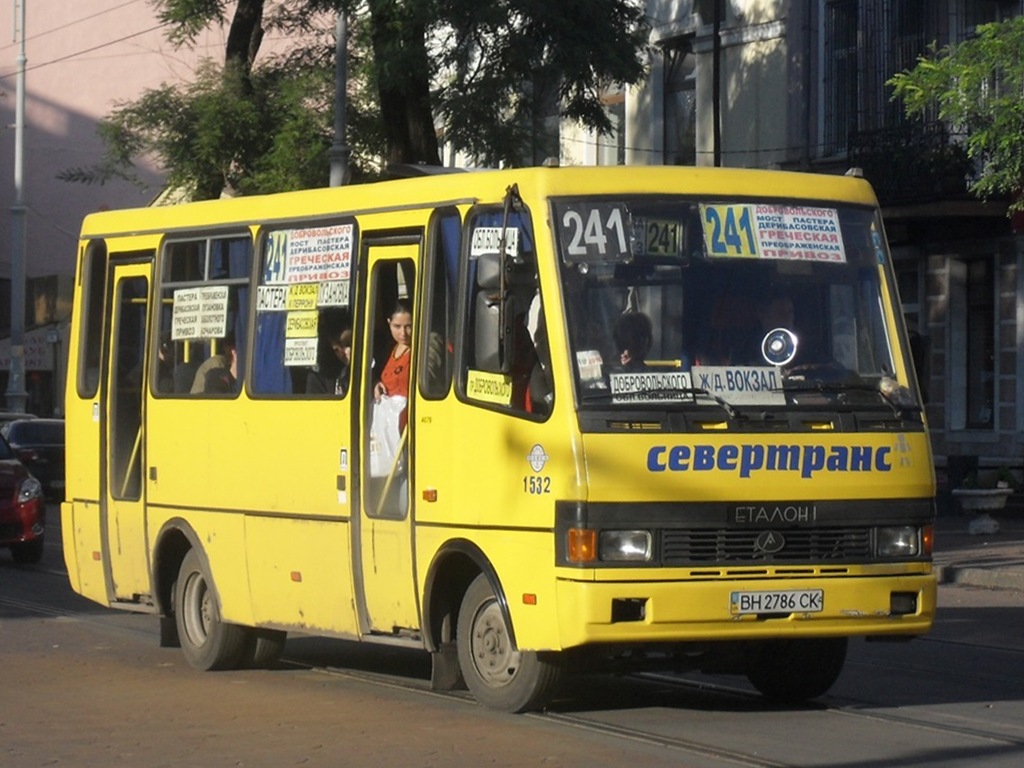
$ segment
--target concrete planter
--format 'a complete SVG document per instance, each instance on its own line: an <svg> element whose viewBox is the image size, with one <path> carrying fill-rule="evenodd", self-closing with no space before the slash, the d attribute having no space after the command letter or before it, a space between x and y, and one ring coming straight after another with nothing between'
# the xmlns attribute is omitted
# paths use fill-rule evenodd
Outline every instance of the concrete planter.
<svg viewBox="0 0 1024 768"><path fill-rule="evenodd" d="M971 514L972 518L968 525L968 533L975 535L988 535L997 533L1000 527L998 521L988 513L1004 508L1009 497L1013 492L1013 488L994 488L977 489L959 488L955 489L951 492L958 500L964 513Z"/></svg>
<svg viewBox="0 0 1024 768"><path fill-rule="evenodd" d="M953 496L957 498L962 510L967 513L990 511L1004 508L1009 497L1014 491L1010 488L986 488L982 489L966 488L952 489Z"/></svg>

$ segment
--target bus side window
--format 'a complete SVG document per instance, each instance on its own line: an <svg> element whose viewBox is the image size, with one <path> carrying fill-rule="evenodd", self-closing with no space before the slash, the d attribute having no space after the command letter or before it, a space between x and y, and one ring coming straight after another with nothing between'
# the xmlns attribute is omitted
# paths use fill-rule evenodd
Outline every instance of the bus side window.
<svg viewBox="0 0 1024 768"><path fill-rule="evenodd" d="M255 396L308 398L338 398L346 396L351 375L349 363L344 354L343 334L352 330L350 299L354 256L357 246L357 229L353 219L337 223L265 231L260 238L250 392ZM320 256L315 263L301 258L306 253L316 253Z"/></svg>
<svg viewBox="0 0 1024 768"><path fill-rule="evenodd" d="M233 396L241 391L245 364L252 250L251 237L245 236L194 238L166 242L163 246L157 332L153 339L151 387L156 395L171 397L192 397L215 393ZM204 386L207 371L219 365L227 371L221 378L221 386L214 390ZM230 350L234 350L234 366L226 363L232 359Z"/></svg>
<svg viewBox="0 0 1024 768"><path fill-rule="evenodd" d="M550 360L534 250L522 214L516 214L509 223L519 226L518 236L509 240L517 244L517 253L503 260L495 253L484 253L471 260L469 272L470 283L465 366L462 376L469 397L490 405L521 413L544 417L550 413L553 394L550 383ZM501 221L501 215L486 213L475 219L475 224L489 227ZM482 397L475 397L473 392L486 392ZM506 326L504 334L501 327L503 320Z"/></svg>
<svg viewBox="0 0 1024 768"><path fill-rule="evenodd" d="M84 331L81 335L77 382L78 395L84 399L94 398L99 388L100 357L102 342L107 254L105 243L100 239L87 244L81 267L82 273L84 303L81 308L81 325Z"/></svg>
<svg viewBox="0 0 1024 768"><path fill-rule="evenodd" d="M461 220L457 210L449 208L435 216L431 223L423 311L424 329L421 341L424 347L419 356L420 388L424 396L431 399L442 399L448 392L452 379L453 338L455 322L454 309L457 269L461 237Z"/></svg>

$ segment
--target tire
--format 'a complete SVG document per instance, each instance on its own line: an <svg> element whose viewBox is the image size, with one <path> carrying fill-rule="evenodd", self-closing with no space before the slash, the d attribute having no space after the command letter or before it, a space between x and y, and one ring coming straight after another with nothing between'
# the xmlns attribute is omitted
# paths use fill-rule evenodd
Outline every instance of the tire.
<svg viewBox="0 0 1024 768"><path fill-rule="evenodd" d="M460 668L468 688L479 703L494 709L514 713L540 709L551 699L561 679L563 668L558 653L520 652L513 647L509 628L493 589L485 575L481 573L471 584L463 598L457 624L457 649Z"/></svg>
<svg viewBox="0 0 1024 768"><path fill-rule="evenodd" d="M42 535L30 541L11 544L10 549L14 562L21 565L37 564L41 561L44 551L44 539Z"/></svg>
<svg viewBox="0 0 1024 768"><path fill-rule="evenodd" d="M239 666L248 669L266 669L274 666L283 652L287 636L286 632L268 629L257 628L247 630L246 646L242 654Z"/></svg>
<svg viewBox="0 0 1024 768"><path fill-rule="evenodd" d="M748 679L761 694L773 702L788 705L801 704L822 695L830 689L841 673L845 660L847 645L847 638L829 638L769 641L762 644L760 653L756 654L747 673Z"/></svg>
<svg viewBox="0 0 1024 768"><path fill-rule="evenodd" d="M181 648L189 664L197 669L204 671L238 668L250 636L244 627L223 622L220 617L219 608L212 580L197 551L193 548L186 555L181 565L174 591L175 617Z"/></svg>

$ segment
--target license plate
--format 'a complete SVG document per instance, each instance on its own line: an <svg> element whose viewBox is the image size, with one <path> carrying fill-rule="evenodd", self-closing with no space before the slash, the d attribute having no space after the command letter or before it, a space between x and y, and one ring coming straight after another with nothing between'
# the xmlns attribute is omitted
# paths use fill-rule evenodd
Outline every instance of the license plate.
<svg viewBox="0 0 1024 768"><path fill-rule="evenodd" d="M807 590L747 591L732 591L730 598L730 611L732 615L776 613L808 613L821 612L823 608L823 589Z"/></svg>

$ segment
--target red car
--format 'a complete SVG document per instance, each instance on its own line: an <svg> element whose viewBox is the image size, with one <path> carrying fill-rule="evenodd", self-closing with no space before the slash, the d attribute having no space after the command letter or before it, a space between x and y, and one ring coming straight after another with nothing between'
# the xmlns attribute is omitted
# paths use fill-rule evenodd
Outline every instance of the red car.
<svg viewBox="0 0 1024 768"><path fill-rule="evenodd" d="M45 500L40 482L28 472L4 439L0 436L0 547L9 548L16 563L25 564L38 563L43 555L45 520Z"/></svg>

